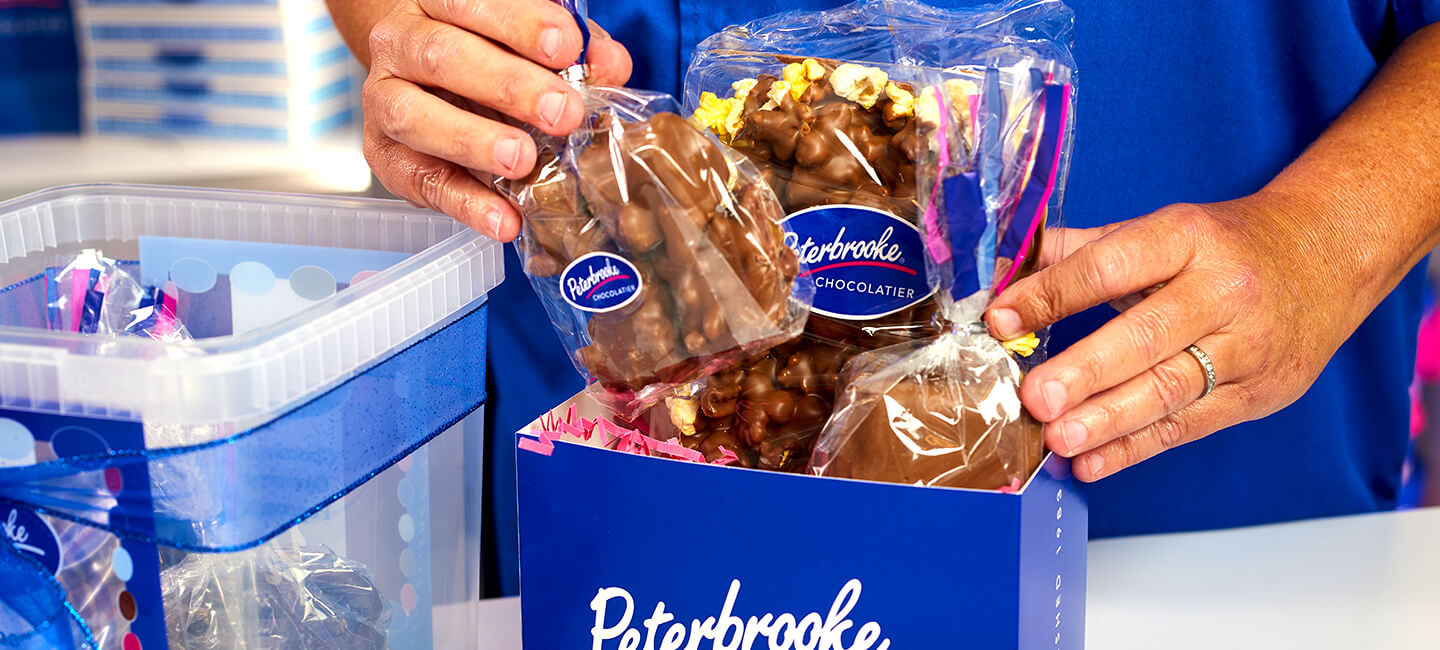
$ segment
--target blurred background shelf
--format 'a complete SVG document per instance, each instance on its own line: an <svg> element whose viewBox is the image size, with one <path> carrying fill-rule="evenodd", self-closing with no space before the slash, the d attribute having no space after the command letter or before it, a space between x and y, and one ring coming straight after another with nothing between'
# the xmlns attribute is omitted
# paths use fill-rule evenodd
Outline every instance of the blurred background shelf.
<svg viewBox="0 0 1440 650"><path fill-rule="evenodd" d="M43 188L58 185L101 182L145 183L324 194L364 194L370 189L371 175L362 154L358 132L349 131L331 134L308 143L292 144L193 138L164 138L115 135L58 135L0 137L0 199L9 198Z"/></svg>

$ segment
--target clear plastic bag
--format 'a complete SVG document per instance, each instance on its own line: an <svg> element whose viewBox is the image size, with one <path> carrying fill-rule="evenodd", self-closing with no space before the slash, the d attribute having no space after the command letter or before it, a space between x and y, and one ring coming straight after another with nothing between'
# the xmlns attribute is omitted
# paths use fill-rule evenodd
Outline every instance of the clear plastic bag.
<svg viewBox="0 0 1440 650"><path fill-rule="evenodd" d="M809 469L819 475L933 486L1010 490L1019 489L1043 460L1043 428L1022 408L1017 391L1025 370L1044 356L1043 343L1035 334L1013 343L994 340L979 320L989 302L1011 282L1034 269L1047 225L1057 223L1073 129L1073 68L1043 54L1064 52L1066 43L999 42L969 65L948 70L959 75L930 85L919 91L947 109L936 112L936 120L919 120L925 159L917 167L927 264L944 332L934 338L858 354L845 368L835 411L815 445ZM1059 3L1013 3L1015 10L1035 10Z"/></svg>
<svg viewBox="0 0 1440 650"><path fill-rule="evenodd" d="M47 315L50 329L113 337L128 336L142 336L166 342L177 343L191 340L191 336L175 315L175 291L158 288L146 289L125 267L125 263L106 257L100 250L88 249L72 257L55 259L47 268Z"/></svg>
<svg viewBox="0 0 1440 650"><path fill-rule="evenodd" d="M326 548L281 547L268 544L244 551L219 554L187 554L161 572L170 648L189 650L257 650L262 649L379 650L388 647L389 605L376 587L369 568L338 556Z"/></svg>
<svg viewBox="0 0 1440 650"><path fill-rule="evenodd" d="M822 12L790 11L729 29L703 40L686 74L684 95L690 119L751 159L774 188L786 213L791 242L815 276L815 309L803 335L676 394L668 419L686 444L711 454L717 439L740 451L740 465L783 470L805 470L811 447L834 408L841 367L857 353L937 335L935 290L941 278L930 277L922 236L920 170L932 153L921 115L934 124L941 103L923 90L938 87L959 101L946 101L955 149L966 162L975 158L971 103L987 66L1035 60L1058 60L1067 71L1070 11L1055 0L1022 0L972 11L946 11L903 0L853 4ZM993 266L994 247L970 254L980 265ZM1010 98L1017 112L1025 110L1019 95ZM1022 159L1002 161L1023 168ZM1016 122L1022 136L1029 125Z"/></svg>
<svg viewBox="0 0 1440 650"><path fill-rule="evenodd" d="M579 84L587 109L586 123L567 139L543 139L537 171L524 181L499 185L523 215L524 227L517 245L525 270L577 368L596 383L600 398L623 416L633 417L662 399L674 386L687 384L800 333L810 302L810 284L800 279L796 255L783 244L782 214L773 193L750 162L721 145L714 136L687 123L672 97L647 92Z"/></svg>
<svg viewBox="0 0 1440 650"><path fill-rule="evenodd" d="M94 334L101 325L101 308L107 292L108 281L121 273L115 263L102 255L96 250L88 249L71 258L55 258L46 270L47 312L49 329Z"/></svg>

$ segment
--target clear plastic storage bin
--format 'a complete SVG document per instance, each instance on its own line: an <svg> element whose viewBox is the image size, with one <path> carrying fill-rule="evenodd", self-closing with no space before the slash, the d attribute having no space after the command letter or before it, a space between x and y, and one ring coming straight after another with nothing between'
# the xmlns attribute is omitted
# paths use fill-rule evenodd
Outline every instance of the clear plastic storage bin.
<svg viewBox="0 0 1440 650"><path fill-rule="evenodd" d="M486 293L503 279L502 247L443 216L390 201L120 185L54 188L0 204L0 476L0 530L12 545L0 551L0 637L60 635L35 647L84 641L85 627L99 648L468 648L477 644L472 605L479 599L480 482L485 371ZM365 251L392 251L400 261L382 270L336 279L336 291L289 316L236 334L171 343L46 330L46 268L59 258L92 248L133 266L148 236L297 245L286 264ZM58 595L74 609L43 606ZM227 290L254 292L236 279ZM219 267L215 287L231 281Z"/></svg>

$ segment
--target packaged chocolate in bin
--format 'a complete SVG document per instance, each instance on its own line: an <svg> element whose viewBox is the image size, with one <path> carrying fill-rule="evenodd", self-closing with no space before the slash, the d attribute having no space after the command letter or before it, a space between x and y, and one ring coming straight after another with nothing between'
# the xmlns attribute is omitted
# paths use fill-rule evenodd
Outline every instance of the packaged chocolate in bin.
<svg viewBox="0 0 1440 650"><path fill-rule="evenodd" d="M1050 60L996 55L980 73L978 86L966 100L972 107L973 149L964 148L966 127L943 110L933 136L927 135L927 161L917 166L922 192L922 229L943 332L936 337L858 354L843 370L837 407L816 444L809 469L818 475L922 485L980 489L1019 490L1045 456L1042 426L1025 412L1019 398L1019 385L1027 368L1043 355L1043 342L1035 334L1005 343L992 338L980 319L989 302L1020 274L1034 267L1047 225L1057 220L1065 179L1072 128L1074 89L1070 68ZM944 87L931 87L927 91L942 95Z"/></svg>
<svg viewBox="0 0 1440 650"><path fill-rule="evenodd" d="M781 208L772 190L749 160L722 145L714 135L688 123L670 96L628 89L596 86L577 82L586 106L585 124L566 139L541 139L541 156L534 173L523 181L500 186L518 207L525 223L518 245L526 272L577 367L593 381L601 400L624 417L633 417L664 398L675 385L686 385L801 333L812 295L794 252L784 245Z"/></svg>
<svg viewBox="0 0 1440 650"><path fill-rule="evenodd" d="M1061 3L1029 0L967 11L946 11L903 0L883 3L858 3L820 12L791 11L723 31L702 41L687 73L684 93L691 120L751 159L774 189L786 214L787 245L795 250L815 286L812 314L803 334L722 373L678 390L669 399L669 423L686 444L714 457L721 446L739 452L739 465L800 472L806 468L811 447L833 410L842 367L854 354L935 335L935 280L928 277L920 222L922 198L916 166L925 162L942 104L950 114L959 146L970 156L974 145L971 103L984 66L994 53L1018 50L1017 43L1034 56L1065 55L1070 13ZM944 89L943 104L922 91L930 86Z"/></svg>

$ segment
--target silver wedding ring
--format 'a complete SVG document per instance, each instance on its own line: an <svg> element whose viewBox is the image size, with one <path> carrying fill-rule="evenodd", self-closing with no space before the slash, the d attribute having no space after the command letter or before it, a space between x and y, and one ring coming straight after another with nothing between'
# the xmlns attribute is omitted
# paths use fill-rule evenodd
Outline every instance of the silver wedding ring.
<svg viewBox="0 0 1440 650"><path fill-rule="evenodd" d="M1199 400L1209 395L1216 385L1216 375L1214 365L1209 355L1197 346L1192 344L1186 348L1186 352L1193 356L1201 366L1206 376L1206 386Z"/></svg>

